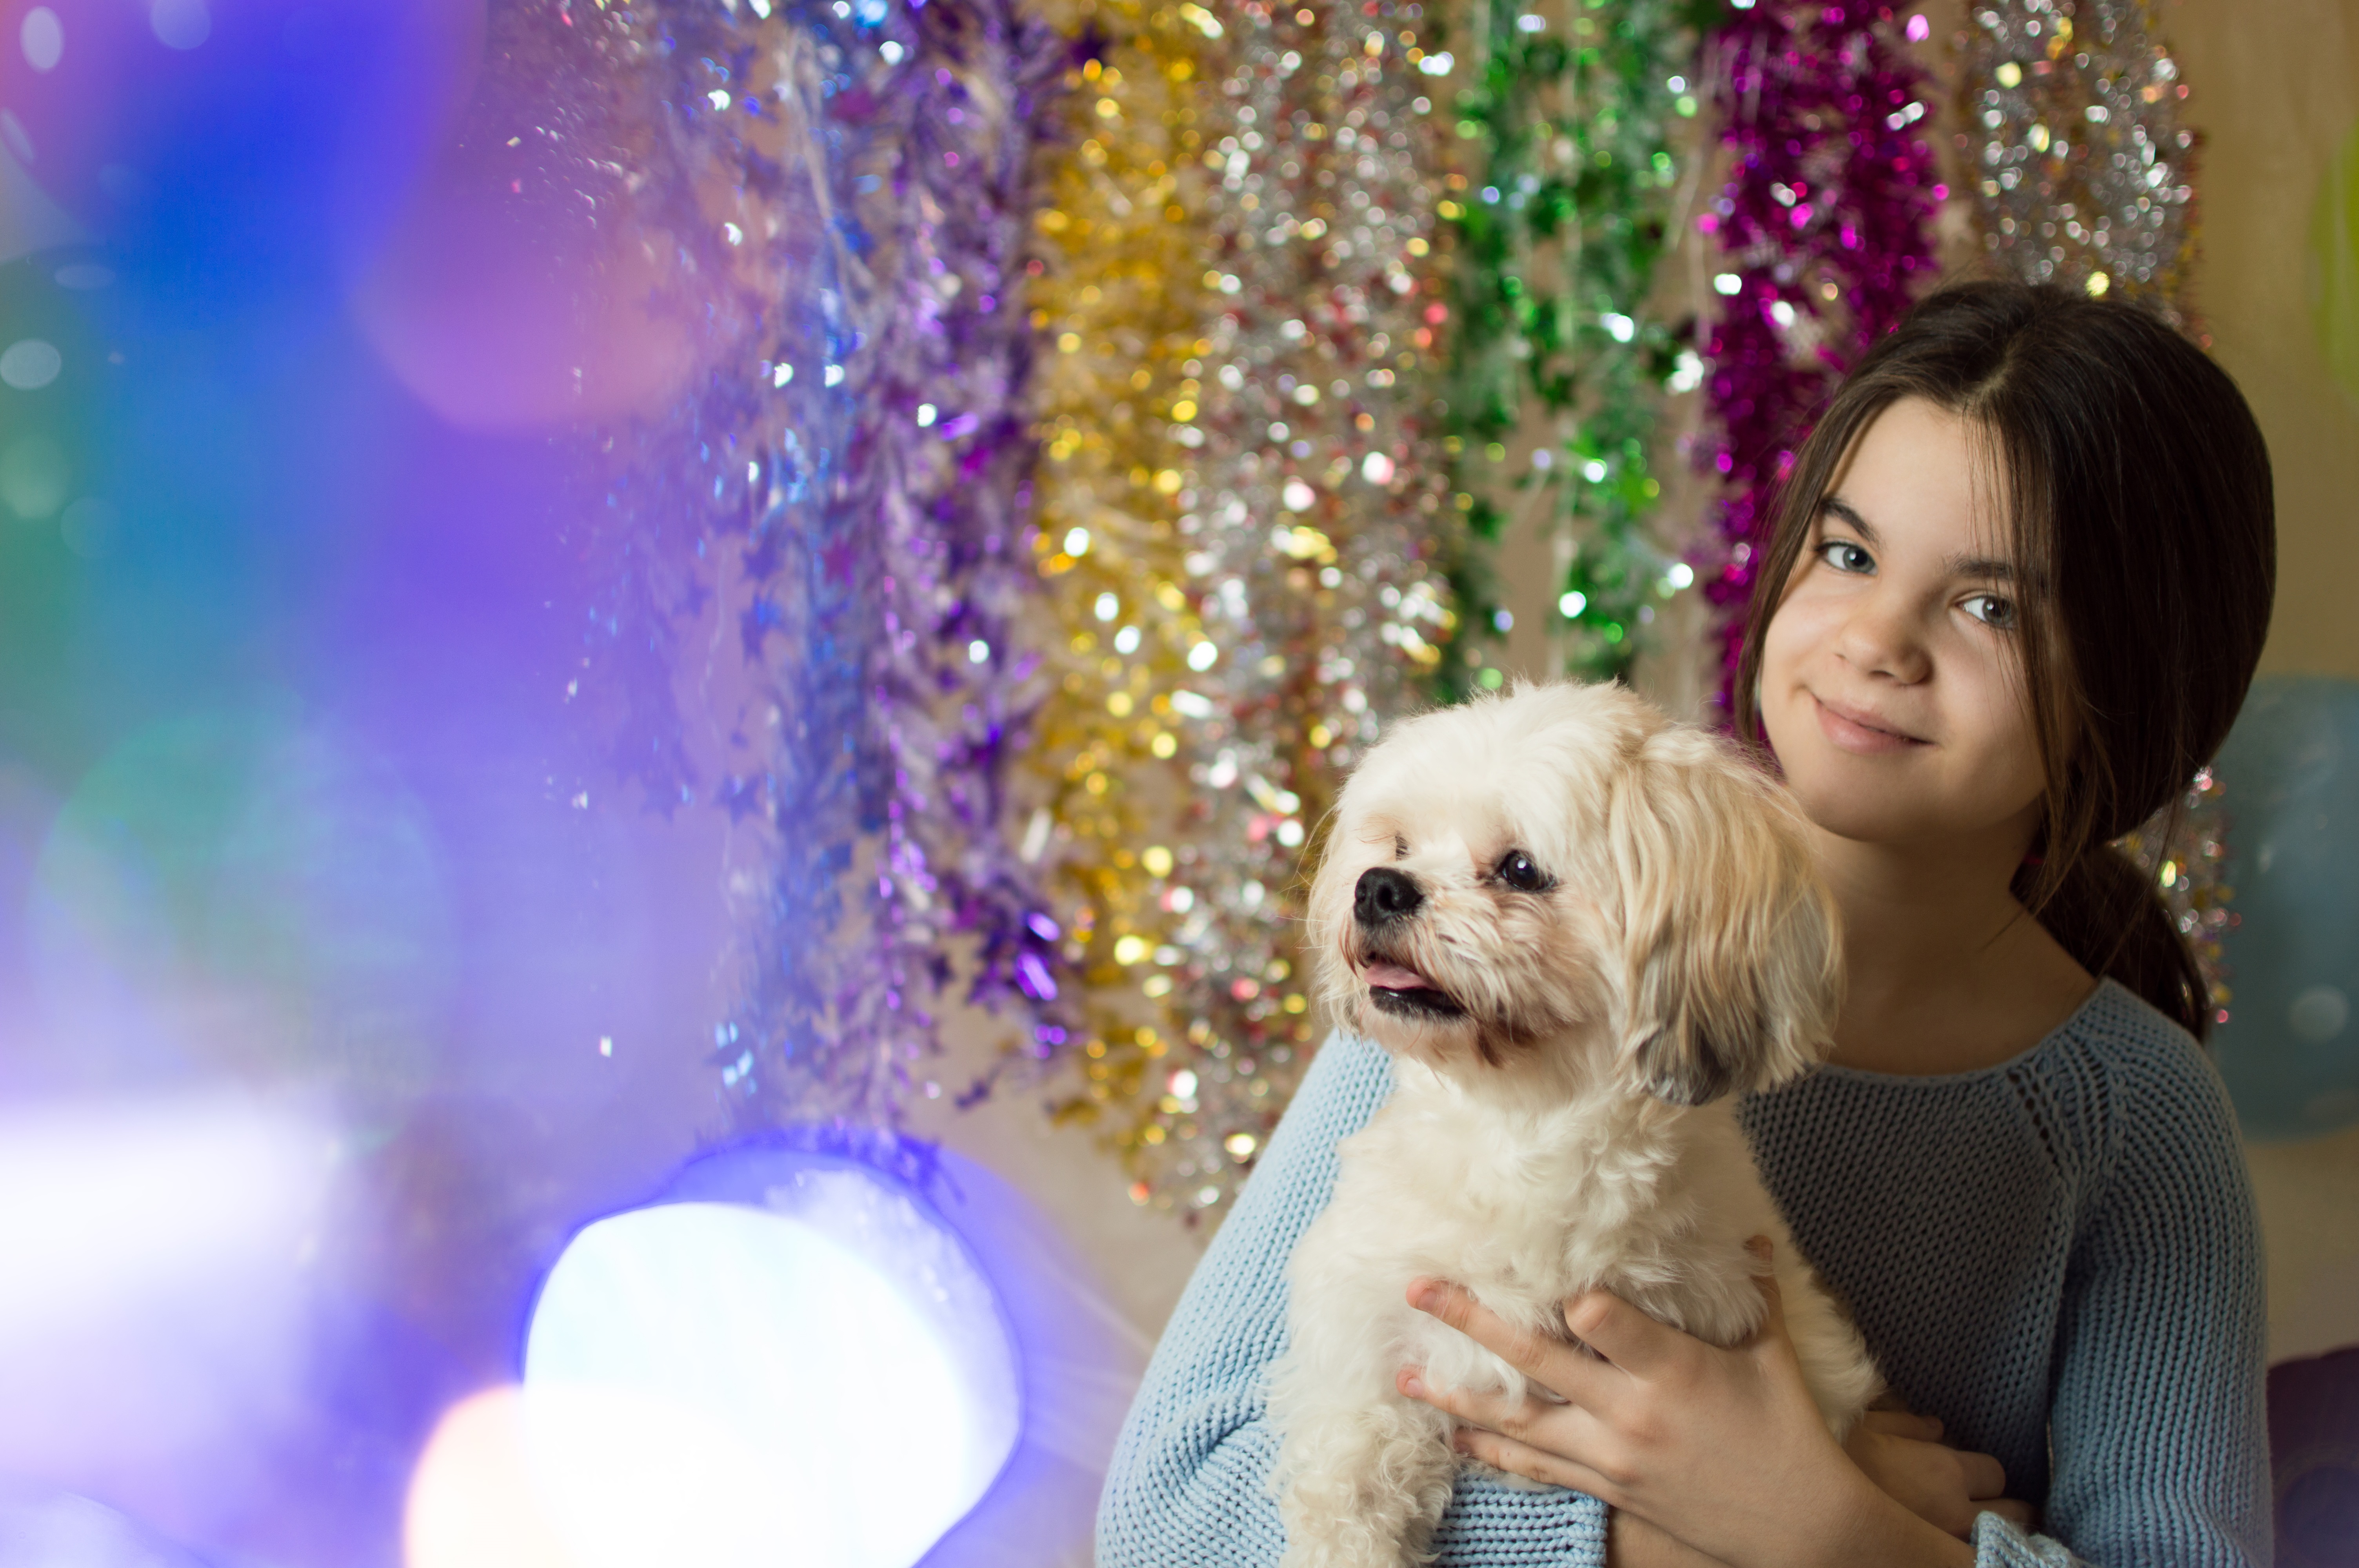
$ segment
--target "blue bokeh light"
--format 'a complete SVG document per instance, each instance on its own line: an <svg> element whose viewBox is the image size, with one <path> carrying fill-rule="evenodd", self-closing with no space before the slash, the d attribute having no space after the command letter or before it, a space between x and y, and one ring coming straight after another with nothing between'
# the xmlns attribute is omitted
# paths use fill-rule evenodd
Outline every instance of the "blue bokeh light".
<svg viewBox="0 0 2359 1568"><path fill-rule="evenodd" d="M2359 1119L2359 1022L2351 1017L2359 990L2359 683L2320 676L2265 676L2257 682L2216 762L2230 817L2228 880L2237 921L2222 944L2232 995L2229 1021L2214 1035L2216 1059L2247 1137L2267 1141L2314 1137Z"/></svg>

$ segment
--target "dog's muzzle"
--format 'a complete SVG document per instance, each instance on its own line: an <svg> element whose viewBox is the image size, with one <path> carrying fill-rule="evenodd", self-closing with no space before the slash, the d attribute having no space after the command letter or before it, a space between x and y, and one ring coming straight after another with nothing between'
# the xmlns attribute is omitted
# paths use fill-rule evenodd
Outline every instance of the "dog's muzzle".
<svg viewBox="0 0 2359 1568"><path fill-rule="evenodd" d="M1354 888L1353 918L1363 926L1378 926L1413 915L1424 902L1423 892L1412 877L1393 868L1381 866L1364 871Z"/></svg>
<svg viewBox="0 0 2359 1568"><path fill-rule="evenodd" d="M1422 890L1411 876L1390 867L1378 866L1364 872L1354 887L1353 912L1356 923L1368 935L1362 970L1370 986L1370 1000L1378 1010L1399 1017L1428 1022L1451 1021L1464 1015L1460 1004L1421 974L1399 964L1387 950L1390 946L1380 934L1414 915L1426 902Z"/></svg>

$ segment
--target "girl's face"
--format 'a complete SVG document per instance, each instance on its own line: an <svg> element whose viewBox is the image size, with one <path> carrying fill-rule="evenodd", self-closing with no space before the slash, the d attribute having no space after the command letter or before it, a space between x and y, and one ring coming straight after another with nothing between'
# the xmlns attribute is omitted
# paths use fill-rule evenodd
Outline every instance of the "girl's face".
<svg viewBox="0 0 2359 1568"><path fill-rule="evenodd" d="M1866 843L1908 844L2018 831L2026 844L2038 823L2045 777L2017 647L2019 590L1988 452L1965 421L1918 398L1896 402L1871 423L1840 468L1765 637L1760 697L1765 730L1807 814L1824 830Z"/></svg>

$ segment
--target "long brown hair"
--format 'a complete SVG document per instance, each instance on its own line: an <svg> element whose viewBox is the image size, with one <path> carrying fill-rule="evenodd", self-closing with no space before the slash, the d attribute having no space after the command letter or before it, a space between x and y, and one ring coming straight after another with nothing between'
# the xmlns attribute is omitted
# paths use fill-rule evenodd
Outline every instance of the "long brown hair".
<svg viewBox="0 0 2359 1568"><path fill-rule="evenodd" d="M2115 978L2201 1039L2209 1031L2210 1002L2192 953L2149 879L2112 842L2181 800L2191 778L2219 747L2243 702L2265 639L2274 595L2276 550L2271 470L2263 436L2233 380L2184 337L2142 308L2046 286L1975 281L1929 296L1841 384L1801 447L1776 503L1750 604L1735 691L1739 735L1762 744L1756 699L1764 637L1843 460L1876 416L1898 399L1919 397L1980 426L1999 461L2022 602L2018 635L2028 700L2046 775L2044 823L2014 892L2088 971Z"/></svg>

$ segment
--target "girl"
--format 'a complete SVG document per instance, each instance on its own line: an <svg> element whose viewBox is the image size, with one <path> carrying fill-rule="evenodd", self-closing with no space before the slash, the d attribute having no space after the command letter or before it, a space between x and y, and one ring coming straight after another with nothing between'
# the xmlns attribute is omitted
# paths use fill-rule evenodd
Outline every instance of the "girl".
<svg viewBox="0 0 2359 1568"><path fill-rule="evenodd" d="M2274 589L2272 487L2264 441L2234 384L2190 344L2137 308L2045 288L1986 282L1930 297L1846 379L1799 452L1763 555L1739 676L1741 735L1767 747L1813 823L1821 869L1845 914L1848 990L1829 1067L1741 1108L1764 1177L1821 1276L1850 1307L1904 1410L1873 1412L1843 1448L1829 1439L1799 1378L1773 1294L1763 1331L1726 1351L1678 1334L1602 1292L1566 1303L1568 1328L1598 1354L1523 1340L1447 1281L1403 1281L1411 1300L1519 1364L1563 1403L1434 1394L1406 1367L1399 1386L1459 1417L1461 1448L1499 1468L1567 1489L1538 1492L1464 1475L1435 1543L1444 1563L1788 1564L2266 1564L2269 1555L2259 1241L2231 1110L2200 1048L2209 1006L2190 956L2153 888L2109 843L2173 801L2225 736L2259 656ZM1282 1347L1288 1255L1333 1187L1336 1147L1382 1105L1390 1085L1383 1054L1341 1035L1324 1050L1174 1314L1127 1422L1100 1509L1101 1568L1261 1568L1282 1553L1260 1375Z"/></svg>

